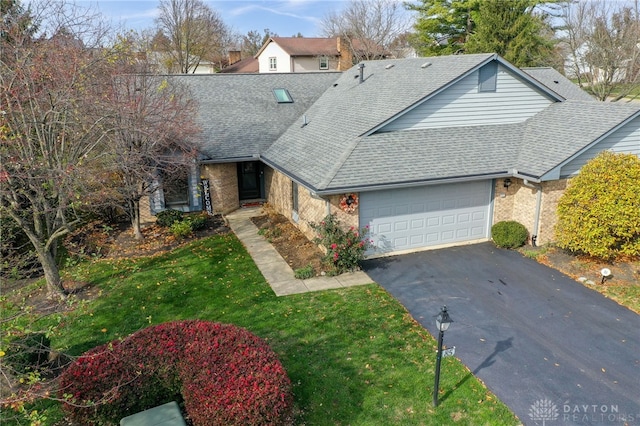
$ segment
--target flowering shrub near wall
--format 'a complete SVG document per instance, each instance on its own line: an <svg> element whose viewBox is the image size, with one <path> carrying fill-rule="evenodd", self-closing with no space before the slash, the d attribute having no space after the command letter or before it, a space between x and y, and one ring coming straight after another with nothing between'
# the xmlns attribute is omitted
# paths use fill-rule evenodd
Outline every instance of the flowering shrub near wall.
<svg viewBox="0 0 640 426"><path fill-rule="evenodd" d="M117 424L121 418L173 400L183 402L188 418L196 425L291 425L293 404L290 380L276 355L263 340L242 328L232 325L193 320L166 323L144 329L121 341L115 341L93 349L83 355L62 374L59 396L66 401L62 407L73 421L85 425Z"/></svg>
<svg viewBox="0 0 640 426"><path fill-rule="evenodd" d="M351 227L347 230L342 228L339 221L336 216L333 214L328 216L318 224L310 223L311 228L319 235L314 240L315 244L320 244L326 248L327 252L324 258L324 262L331 268L330 273L337 275L345 272L357 270L361 261L363 260L365 251L371 246L371 242L368 238L369 229L366 227L361 230Z"/></svg>

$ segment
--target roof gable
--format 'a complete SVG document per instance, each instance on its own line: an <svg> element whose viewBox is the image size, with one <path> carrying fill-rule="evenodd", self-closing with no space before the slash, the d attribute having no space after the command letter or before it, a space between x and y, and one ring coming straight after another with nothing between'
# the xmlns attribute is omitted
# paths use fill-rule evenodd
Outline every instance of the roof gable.
<svg viewBox="0 0 640 426"><path fill-rule="evenodd" d="M457 127L512 123L524 121L554 102L548 95L495 61L490 61L474 70L437 93L422 100L418 103L375 129L376 132L442 127ZM483 88L482 81L486 74L489 74L490 86L488 90Z"/></svg>
<svg viewBox="0 0 640 426"><path fill-rule="evenodd" d="M387 123L456 83L492 60L497 60L511 73L534 87L552 100L561 100L562 98L494 54L477 54L412 59L369 61L365 62L361 80L357 66L345 72L305 113L308 124L303 127L292 125L262 156L264 161L285 172L310 188L320 192L332 189L335 176L347 167L348 160L366 138ZM396 141L395 149L404 149Z"/></svg>

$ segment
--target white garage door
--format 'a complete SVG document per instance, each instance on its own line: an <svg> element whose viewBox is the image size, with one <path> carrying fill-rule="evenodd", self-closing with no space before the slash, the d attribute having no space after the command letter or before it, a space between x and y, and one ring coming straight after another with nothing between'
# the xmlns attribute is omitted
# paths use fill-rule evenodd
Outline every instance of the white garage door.
<svg viewBox="0 0 640 426"><path fill-rule="evenodd" d="M488 238L490 223L491 181L479 181L475 182L417 187L361 193L359 206L361 226L369 225L371 234L376 250L368 254L396 252L434 246L459 243Z"/></svg>

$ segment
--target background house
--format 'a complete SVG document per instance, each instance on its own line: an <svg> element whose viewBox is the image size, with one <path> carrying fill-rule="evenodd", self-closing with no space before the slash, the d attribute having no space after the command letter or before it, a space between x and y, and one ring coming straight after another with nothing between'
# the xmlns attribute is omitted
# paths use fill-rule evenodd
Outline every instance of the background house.
<svg viewBox="0 0 640 426"><path fill-rule="evenodd" d="M311 236L309 222L318 222L329 213L336 213L346 226L369 226L376 248L369 255L394 253L489 240L491 225L502 220L516 220L524 224L539 245L553 240L556 204L570 177L602 150L640 154L640 106L609 104L594 101L558 73L546 68L520 70L495 54L482 54L365 62L343 73L311 73L239 75L180 76L201 103L200 121L203 126L199 172L210 184L214 210L224 212L240 207L242 200L265 199ZM357 201L356 208L343 210L340 203L348 197Z"/></svg>
<svg viewBox="0 0 640 426"><path fill-rule="evenodd" d="M340 37L326 38L280 37L270 37L255 56L259 60L259 73L278 72L342 71L353 67L353 51L346 39Z"/></svg>

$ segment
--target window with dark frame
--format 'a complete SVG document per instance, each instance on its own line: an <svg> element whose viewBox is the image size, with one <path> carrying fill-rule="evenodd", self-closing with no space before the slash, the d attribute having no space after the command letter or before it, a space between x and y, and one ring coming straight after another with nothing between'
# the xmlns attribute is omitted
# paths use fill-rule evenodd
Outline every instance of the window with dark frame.
<svg viewBox="0 0 640 426"><path fill-rule="evenodd" d="M298 211L299 206L298 197L298 185L296 182L292 182L292 210L297 213Z"/></svg>
<svg viewBox="0 0 640 426"><path fill-rule="evenodd" d="M496 92L497 84L497 72L498 66L497 62L493 61L481 67L479 71L478 92Z"/></svg>
<svg viewBox="0 0 640 426"><path fill-rule="evenodd" d="M324 56L320 56L319 61L319 69L322 70L328 70L329 68L329 59L328 57L323 55Z"/></svg>
<svg viewBox="0 0 640 426"><path fill-rule="evenodd" d="M164 195L164 200L166 208L174 208L178 207L189 206L189 179L188 172L185 168L179 170L173 171L169 174L167 173L163 173L162 180L162 187Z"/></svg>

